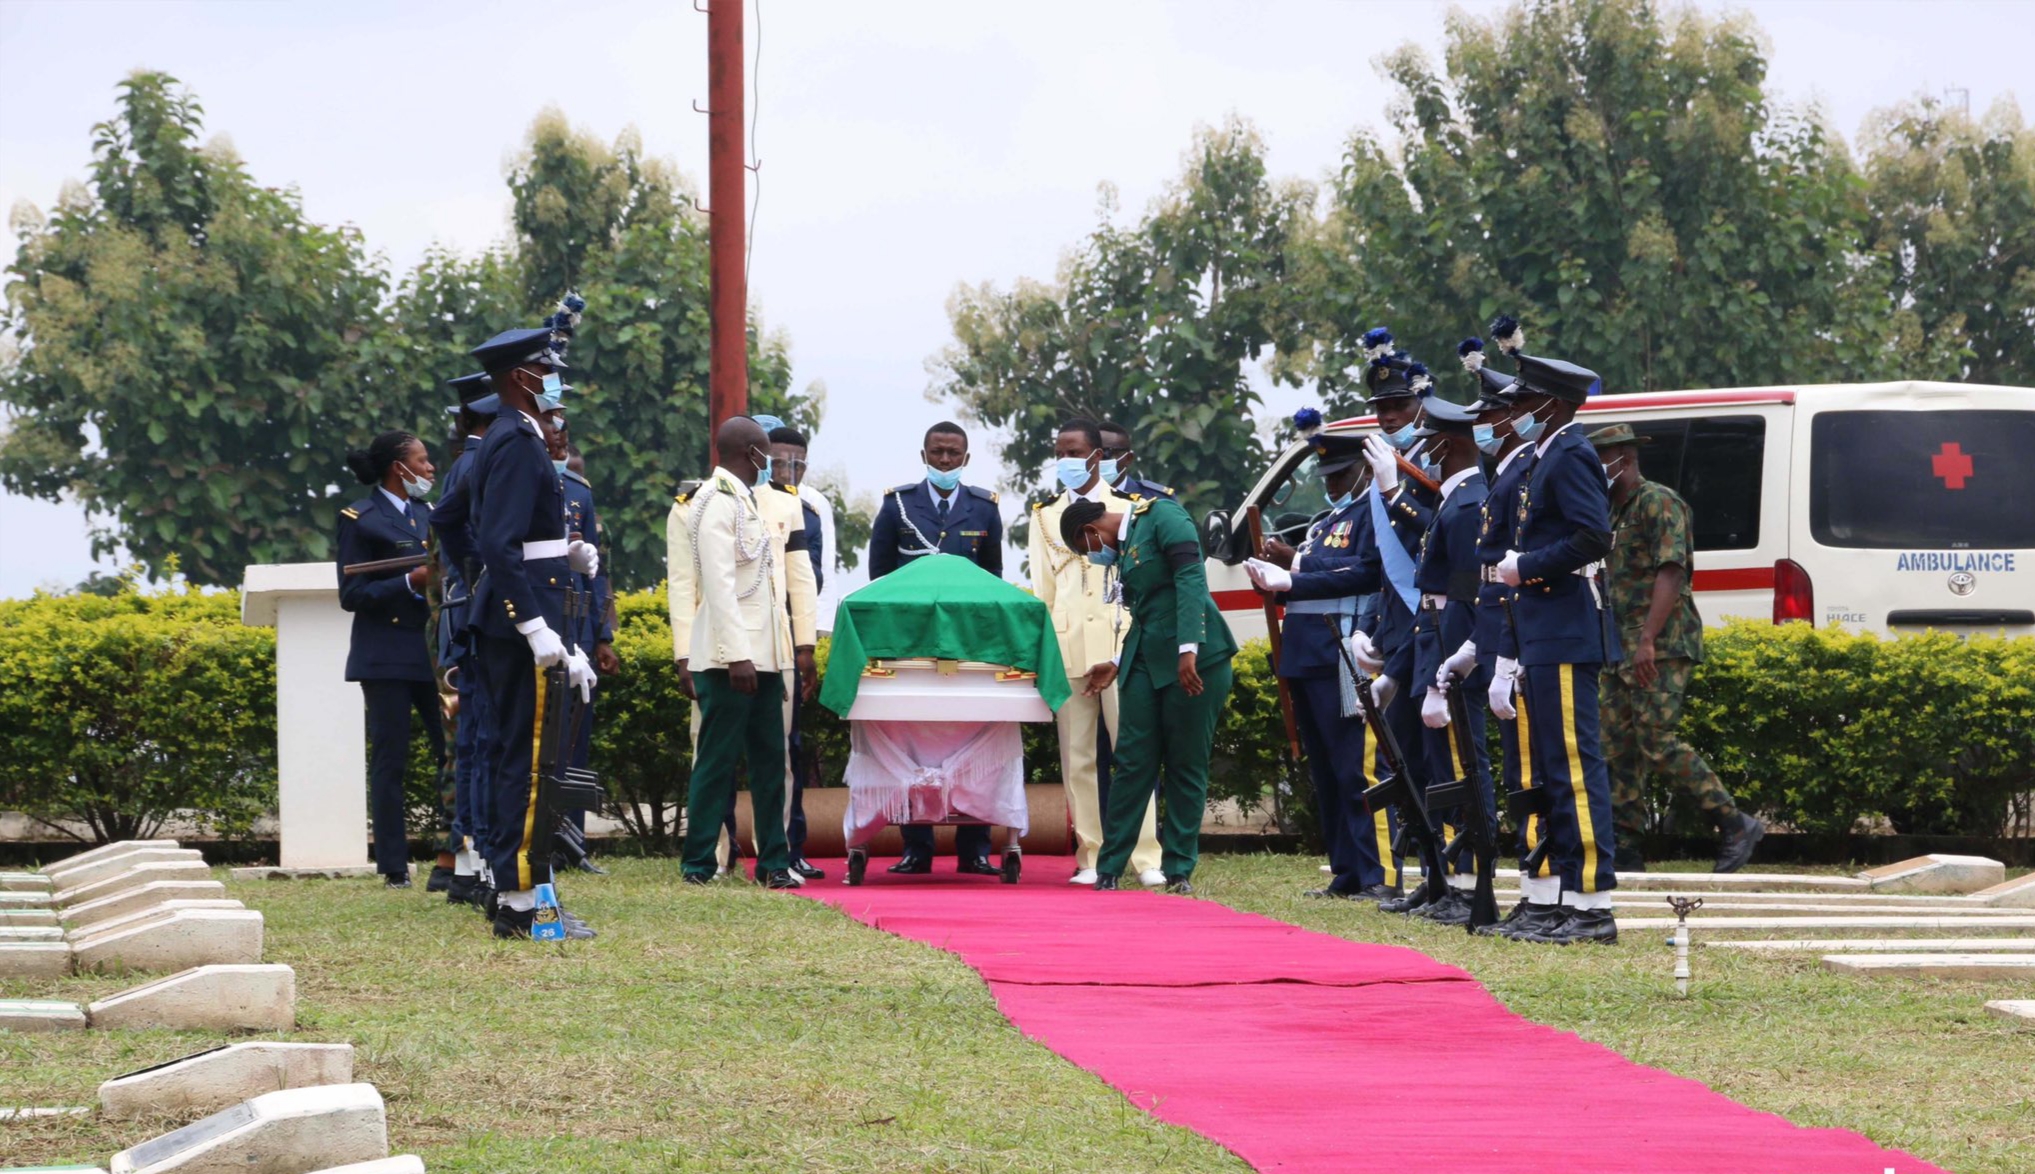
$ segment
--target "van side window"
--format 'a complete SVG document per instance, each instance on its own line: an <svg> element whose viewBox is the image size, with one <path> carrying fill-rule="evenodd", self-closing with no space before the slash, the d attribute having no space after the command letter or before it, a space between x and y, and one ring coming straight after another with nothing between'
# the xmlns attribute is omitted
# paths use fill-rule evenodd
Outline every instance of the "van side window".
<svg viewBox="0 0 2035 1174"><path fill-rule="evenodd" d="M1758 545L1765 422L1760 416L1732 416L1711 418L1636 421L1633 428L1646 438L1641 447L1641 469L1644 476L1674 489L1689 503L1693 516L1693 540L1696 551L1746 549Z"/></svg>

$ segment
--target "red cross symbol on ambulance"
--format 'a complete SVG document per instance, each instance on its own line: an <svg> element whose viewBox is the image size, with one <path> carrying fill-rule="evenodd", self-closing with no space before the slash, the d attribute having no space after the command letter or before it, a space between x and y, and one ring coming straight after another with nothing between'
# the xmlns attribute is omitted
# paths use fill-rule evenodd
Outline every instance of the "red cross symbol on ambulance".
<svg viewBox="0 0 2035 1174"><path fill-rule="evenodd" d="M1951 490L1961 490L1974 472L1974 463L1970 455L1964 453L1956 442L1947 442L1931 458L1932 475L1939 479Z"/></svg>

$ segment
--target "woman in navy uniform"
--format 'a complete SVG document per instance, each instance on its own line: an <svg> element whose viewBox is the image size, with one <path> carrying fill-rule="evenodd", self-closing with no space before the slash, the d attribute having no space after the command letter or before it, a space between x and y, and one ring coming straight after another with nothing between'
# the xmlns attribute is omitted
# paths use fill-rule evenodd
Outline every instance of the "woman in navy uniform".
<svg viewBox="0 0 2035 1174"><path fill-rule="evenodd" d="M443 760L444 749L440 710L426 632L430 611L424 592L428 563L410 569L346 575L345 565L425 555L431 508L419 498L430 491L435 470L423 443L408 432L390 431L378 435L367 449L348 452L345 461L361 483L377 487L366 497L340 510L337 533L341 608L354 614L345 679L360 682L366 706L369 743L369 791L376 866L390 888L409 888L409 858L405 824L405 774L412 732L411 713L420 718L433 764Z"/></svg>

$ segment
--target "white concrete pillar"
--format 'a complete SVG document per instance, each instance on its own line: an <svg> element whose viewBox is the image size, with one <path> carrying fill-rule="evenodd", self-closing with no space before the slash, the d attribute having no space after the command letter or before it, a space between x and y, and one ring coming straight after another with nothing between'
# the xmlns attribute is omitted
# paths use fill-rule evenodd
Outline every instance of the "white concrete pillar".
<svg viewBox="0 0 2035 1174"><path fill-rule="evenodd" d="M358 685L343 679L352 617L339 607L335 563L303 563L247 566L242 593L243 624L276 628L277 721L280 843L279 862L282 868L371 870L367 846L366 754L363 705Z"/></svg>

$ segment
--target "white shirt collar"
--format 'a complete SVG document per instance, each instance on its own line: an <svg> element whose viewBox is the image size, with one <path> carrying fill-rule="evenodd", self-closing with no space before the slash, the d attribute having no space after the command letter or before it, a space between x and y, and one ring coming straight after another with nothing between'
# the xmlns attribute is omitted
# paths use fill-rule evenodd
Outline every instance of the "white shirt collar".
<svg viewBox="0 0 2035 1174"><path fill-rule="evenodd" d="M954 502L964 486L957 484L953 491L943 496L937 487L927 478L925 483L930 499L937 511L939 503L943 500Z"/></svg>
<svg viewBox="0 0 2035 1174"><path fill-rule="evenodd" d="M379 492L391 502L399 513L407 513L407 500L383 486L379 486Z"/></svg>
<svg viewBox="0 0 2035 1174"><path fill-rule="evenodd" d="M1127 509L1123 512L1118 534L1119 544L1127 543L1129 530L1133 516L1132 510Z"/></svg>
<svg viewBox="0 0 2035 1174"><path fill-rule="evenodd" d="M1112 487L1105 481L1098 478L1093 488L1084 494L1073 490L1066 490L1070 504L1076 501L1089 501L1107 503L1114 494Z"/></svg>
<svg viewBox="0 0 2035 1174"><path fill-rule="evenodd" d="M1523 443L1514 447L1500 459L1494 470L1494 476L1501 473L1512 463L1523 454L1531 450L1533 446Z"/></svg>
<svg viewBox="0 0 2035 1174"><path fill-rule="evenodd" d="M1473 464L1446 479L1440 486L1440 497L1444 501L1465 481L1470 477L1480 472L1479 467Z"/></svg>
<svg viewBox="0 0 2035 1174"><path fill-rule="evenodd" d="M1554 439L1563 432L1576 425L1576 420L1572 420L1552 430L1535 448L1536 456L1543 455Z"/></svg>

